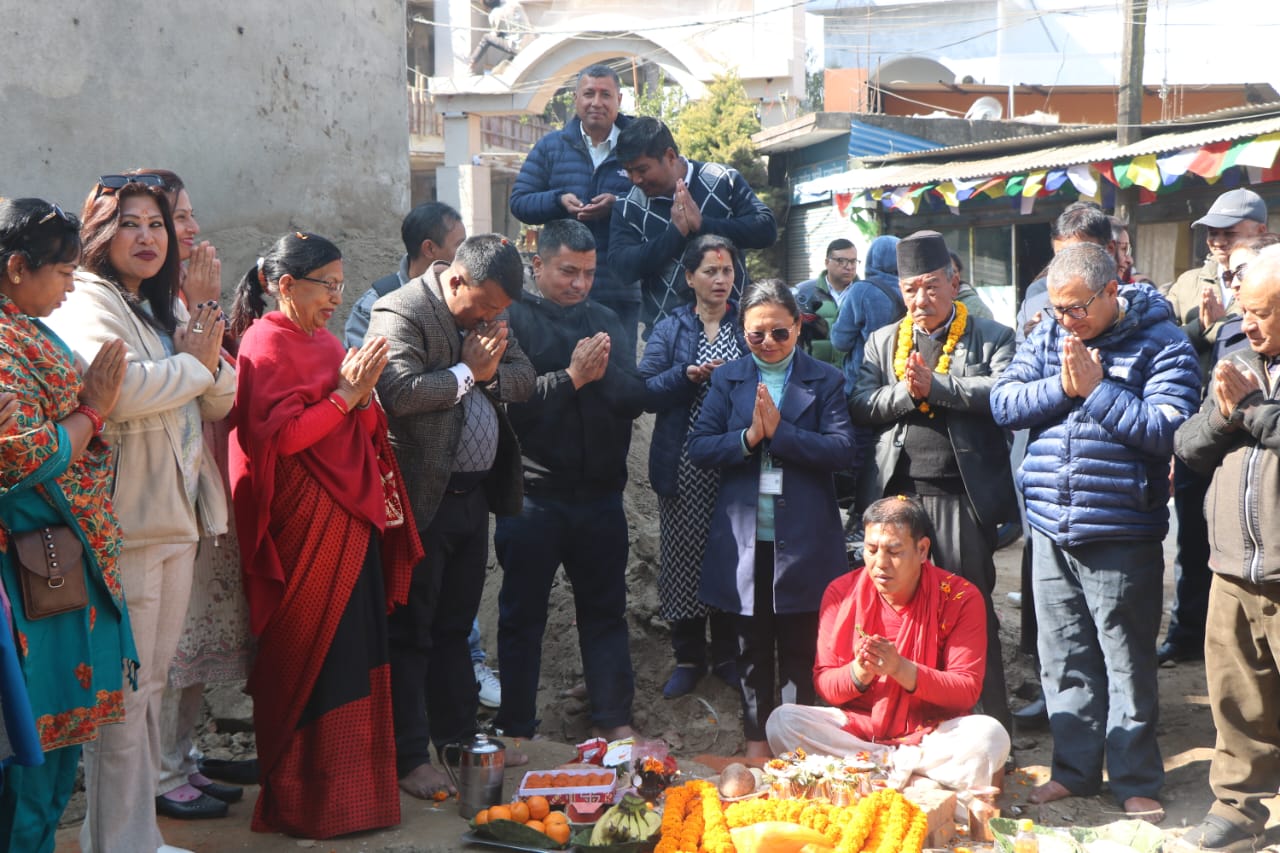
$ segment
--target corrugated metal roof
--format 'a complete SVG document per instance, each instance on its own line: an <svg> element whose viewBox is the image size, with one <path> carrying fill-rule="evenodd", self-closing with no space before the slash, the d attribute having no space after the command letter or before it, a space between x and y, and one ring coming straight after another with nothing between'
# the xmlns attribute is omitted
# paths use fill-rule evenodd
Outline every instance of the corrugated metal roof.
<svg viewBox="0 0 1280 853"><path fill-rule="evenodd" d="M1043 148L1009 155L925 163L897 163L872 168L854 169L844 173L818 179L796 188L808 194L916 185L959 179L964 180L1061 168L1078 164L1127 159L1143 155L1171 152L1280 131L1280 115L1265 118L1155 135L1128 146L1121 146L1113 140Z"/></svg>
<svg viewBox="0 0 1280 853"><path fill-rule="evenodd" d="M936 148L937 143L894 130L864 123L855 119L850 122L848 153L850 157L862 157L894 153L911 152Z"/></svg>

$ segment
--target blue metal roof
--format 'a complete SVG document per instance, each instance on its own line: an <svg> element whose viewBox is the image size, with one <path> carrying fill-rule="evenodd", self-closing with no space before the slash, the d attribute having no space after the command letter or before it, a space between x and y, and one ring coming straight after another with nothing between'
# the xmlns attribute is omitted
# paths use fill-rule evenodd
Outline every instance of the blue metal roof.
<svg viewBox="0 0 1280 853"><path fill-rule="evenodd" d="M926 150L938 147L938 143L893 130L863 123L855 119L851 120L848 153L849 157L857 157Z"/></svg>

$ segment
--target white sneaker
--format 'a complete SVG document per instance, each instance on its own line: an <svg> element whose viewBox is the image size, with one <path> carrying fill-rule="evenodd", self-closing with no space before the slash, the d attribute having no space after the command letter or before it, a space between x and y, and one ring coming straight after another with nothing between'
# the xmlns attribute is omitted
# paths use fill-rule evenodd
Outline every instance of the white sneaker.
<svg viewBox="0 0 1280 853"><path fill-rule="evenodd" d="M501 703L501 689L500 682L496 674L485 663L477 661L473 665L476 680L479 686L479 703L488 708L495 709L499 708Z"/></svg>
<svg viewBox="0 0 1280 853"><path fill-rule="evenodd" d="M158 848L157 853L193 853L193 851L166 844L163 844Z"/></svg>

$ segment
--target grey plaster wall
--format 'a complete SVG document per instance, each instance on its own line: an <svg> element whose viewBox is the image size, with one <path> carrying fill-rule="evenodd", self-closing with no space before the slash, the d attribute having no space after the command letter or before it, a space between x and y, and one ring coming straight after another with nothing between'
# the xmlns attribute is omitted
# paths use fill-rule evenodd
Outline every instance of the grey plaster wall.
<svg viewBox="0 0 1280 853"><path fill-rule="evenodd" d="M77 212L99 174L140 166L169 167L185 177L205 232L255 230L274 236L297 226L328 234L386 232L393 247L409 200L404 0L344 0L328 2L242 0L143 2L136 0L74 0L57 4L8 0L0 17L0 112L5 130L0 152L0 196L39 195Z"/></svg>

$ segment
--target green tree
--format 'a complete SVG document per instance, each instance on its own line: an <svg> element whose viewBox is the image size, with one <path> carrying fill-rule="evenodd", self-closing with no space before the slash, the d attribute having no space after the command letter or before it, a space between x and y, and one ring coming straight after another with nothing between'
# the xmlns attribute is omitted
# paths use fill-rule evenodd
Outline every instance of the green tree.
<svg viewBox="0 0 1280 853"><path fill-rule="evenodd" d="M766 164L756 151L750 136L761 129L756 105L749 97L736 72L729 71L716 76L709 85L706 96L683 106L671 129L682 154L694 160L723 163L739 171L763 202L771 208L780 225L784 222L789 199L784 189L769 187ZM780 238L771 249L745 252L747 266L752 279L782 276L785 242Z"/></svg>

